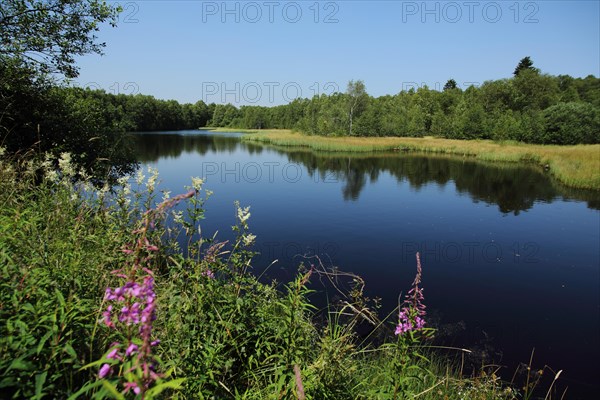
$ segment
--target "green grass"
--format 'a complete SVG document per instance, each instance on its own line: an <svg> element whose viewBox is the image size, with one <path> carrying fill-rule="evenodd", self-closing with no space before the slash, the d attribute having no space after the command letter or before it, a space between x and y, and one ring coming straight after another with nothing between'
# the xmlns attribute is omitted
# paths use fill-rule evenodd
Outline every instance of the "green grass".
<svg viewBox="0 0 600 400"><path fill-rule="evenodd" d="M302 147L317 151L340 152L363 152L406 151L443 154L472 157L474 159L484 161L522 162L533 163L549 170L557 180L568 186L576 188L600 190L600 145L577 145L571 146L537 145L514 142L496 142L488 140L457 140L428 137L420 138L382 137L369 138L365 137L334 137L312 136L285 130L249 131L242 140L282 146Z"/></svg>
<svg viewBox="0 0 600 400"><path fill-rule="evenodd" d="M202 127L204 128L200 128L200 130L207 130L217 132L232 132L251 133L255 133L259 132L259 130L253 129L237 129L233 128L213 127Z"/></svg>

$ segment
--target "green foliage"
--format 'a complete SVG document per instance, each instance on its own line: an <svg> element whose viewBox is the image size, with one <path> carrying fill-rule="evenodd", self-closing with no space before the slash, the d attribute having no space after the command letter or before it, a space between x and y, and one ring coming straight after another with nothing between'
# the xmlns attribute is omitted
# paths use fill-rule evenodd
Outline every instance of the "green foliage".
<svg viewBox="0 0 600 400"><path fill-rule="evenodd" d="M346 93L316 96L311 99L299 99L289 104L275 107L245 106L238 109L231 104L215 106L210 126L249 129L290 129L323 136L390 136L419 137L431 135L442 138L512 140L534 143L572 144L579 143L600 143L594 129L592 110L597 113L600 108L600 79L590 75L584 79L562 75L555 77L544 74L522 59L522 65L513 78L485 82L479 87L472 86L462 91L451 78L440 92L423 87L377 98L368 96L361 81L351 81ZM577 103L587 116L577 130L585 133L571 134L557 128L553 125L546 123L548 112L557 113L552 107L561 103Z"/></svg>
<svg viewBox="0 0 600 400"><path fill-rule="evenodd" d="M120 176L133 170L135 159L127 131L184 129L204 126L209 118L208 106L202 102L182 105L175 101L157 100L150 96L111 95L99 90L79 89L57 83L58 76L75 77L79 74L73 57L91 53L102 53L103 43L98 43L95 34L103 22L115 25L121 7L96 0L8 0L0 3L0 141L10 153L36 152L39 156L46 152L70 152L73 156L73 161L97 182L113 181Z"/></svg>
<svg viewBox="0 0 600 400"><path fill-rule="evenodd" d="M443 88L443 91L454 90L452 89L457 89L457 84L455 80L453 79L449 79L445 84Z"/></svg>
<svg viewBox="0 0 600 400"><path fill-rule="evenodd" d="M120 9L103 1L95 0L3 0L0 4L0 52L3 64L5 57L18 60L42 74L58 73L75 78L78 74L74 56L93 53L102 54L103 43L97 43L95 34L99 29L99 25L106 21L115 27Z"/></svg>
<svg viewBox="0 0 600 400"><path fill-rule="evenodd" d="M347 104L349 122L348 135L351 136L353 135L353 122L354 118L359 117L364 110L368 99L365 86L363 81L359 80L355 81L351 80L348 84L346 93L347 95L348 106Z"/></svg>
<svg viewBox="0 0 600 400"><path fill-rule="evenodd" d="M520 60L513 73L514 76L518 76L522 71L527 70L533 71L535 72L539 71L537 69L533 67L533 62L529 56L527 56Z"/></svg>
<svg viewBox="0 0 600 400"><path fill-rule="evenodd" d="M40 76L32 69L15 60L0 64L0 140L10 153L34 152L39 156L46 152L53 152L56 156L62 152L72 153L78 170L83 169L88 175L92 175L96 181L113 180L123 173L132 171L135 165L130 138L124 134L125 125L121 117L119 108L110 106L91 92L80 89L70 89L58 86L44 76Z"/></svg>
<svg viewBox="0 0 600 400"><path fill-rule="evenodd" d="M238 234L231 253L226 258L222 256L225 243L207 239L208 248L201 252L194 251L194 259L177 254L172 256L169 263L169 278L163 290L164 298L159 298L160 304L164 304L159 321L162 356L166 366L174 369L176 375L186 377L185 388L180 394L186 398L208 398L215 395L219 397L267 387L276 392L286 393L293 388L293 366L302 364L311 352L316 336L309 317L311 307L306 298L308 291L306 286L310 273L301 276L286 289L287 296L280 294L273 285L262 284L252 275L247 272L252 252L249 248L255 238L247 232L248 226L249 210L237 206L238 224L233 227ZM206 240L201 239L191 247L199 249ZM197 223L203 216L203 212L193 214ZM202 209L203 203L200 199L195 209ZM184 230L190 234L189 225L184 224Z"/></svg>
<svg viewBox="0 0 600 400"><path fill-rule="evenodd" d="M39 169L31 162L19 166L1 159L0 186L0 262L1 268L0 293L0 386L5 398L65 398L91 378L92 372L79 368L102 354L101 346L110 338L95 334L95 316L102 299L104 288L111 278L108 273L119 264L118 249L125 238L120 233L120 223L96 206L81 201L77 190L71 190L67 176L62 184L54 184L46 177L41 184L37 182Z"/></svg>
<svg viewBox="0 0 600 400"><path fill-rule="evenodd" d="M567 103L559 103L546 109L543 114L545 125L544 134L541 141L542 143L557 144L600 143L600 110L588 103L569 102Z"/></svg>

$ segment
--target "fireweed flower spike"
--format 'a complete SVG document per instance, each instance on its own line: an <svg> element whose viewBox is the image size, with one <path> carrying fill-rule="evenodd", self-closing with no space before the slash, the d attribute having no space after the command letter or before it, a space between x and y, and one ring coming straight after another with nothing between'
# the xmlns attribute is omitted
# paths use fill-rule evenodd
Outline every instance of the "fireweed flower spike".
<svg viewBox="0 0 600 400"><path fill-rule="evenodd" d="M182 200L193 197L198 191L194 190L187 193L165 200L154 209L149 210L143 215L140 227L131 233L137 238L120 250L129 258L128 265L112 273L126 281L122 286L105 290L104 300L109 303L102 313L102 323L108 328L120 332L124 338L123 345L114 342L105 358L118 361L124 368L113 368L109 363L102 364L97 377L103 379L113 375L113 371L124 371L128 377L120 376L122 384L122 393L131 392L142 395L161 377L156 371L157 362L152 353L152 348L158 344L159 340L152 340L152 330L156 315L156 310L153 272L149 269L150 261L159 248L148 239L148 234L154 226L155 221L163 217L168 209L176 205ZM133 378L129 372L138 371Z"/></svg>
<svg viewBox="0 0 600 400"><path fill-rule="evenodd" d="M205 276L211 279L215 279L215 275L214 274L211 270L207 269L207 270L201 273L201 275Z"/></svg>
<svg viewBox="0 0 600 400"><path fill-rule="evenodd" d="M423 303L424 298L423 293L423 289L418 286L421 282L422 269L420 261L420 254L416 253L417 265L417 272L411 288L407 294L400 308L399 315L399 321L395 331L395 335L401 335L407 332L419 330L424 328L426 321L422 318L426 315L425 306Z"/></svg>

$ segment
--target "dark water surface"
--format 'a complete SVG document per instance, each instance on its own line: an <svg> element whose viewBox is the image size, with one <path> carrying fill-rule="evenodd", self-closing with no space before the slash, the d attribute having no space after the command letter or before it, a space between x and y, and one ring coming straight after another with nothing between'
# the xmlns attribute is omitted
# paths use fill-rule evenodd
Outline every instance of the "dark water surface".
<svg viewBox="0 0 600 400"><path fill-rule="evenodd" d="M232 238L230 227L235 223L233 200L251 206L250 230L257 235L257 250L261 252L254 267L258 273L274 259L280 260L266 274L281 281L293 277L304 254L315 254L344 271L356 272L366 280L368 296L382 298L385 312L395 307L399 293L408 290L415 273L415 251L421 251L426 304L432 321L441 328L440 334L449 344L466 346L476 351L471 362L492 361L508 366L500 374L509 381L518 362L528 362L531 351L535 348L534 366L562 369L561 386L570 386L566 398L584 398L600 392L600 250L600 193L564 188L537 167L523 165L478 163L469 159L396 153L366 154L319 153L269 147L240 142L238 134L213 134L204 130L139 134L137 147L141 163L159 168L163 187L180 194L192 175L206 178L205 188L213 191L201 229L208 235L218 230L220 239Z"/></svg>

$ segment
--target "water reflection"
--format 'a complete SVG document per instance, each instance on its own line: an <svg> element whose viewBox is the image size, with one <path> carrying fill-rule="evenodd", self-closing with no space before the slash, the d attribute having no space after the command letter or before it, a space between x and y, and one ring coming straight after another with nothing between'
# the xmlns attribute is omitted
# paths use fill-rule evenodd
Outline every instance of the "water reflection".
<svg viewBox="0 0 600 400"><path fill-rule="evenodd" d="M513 366L527 359L535 346L537 363L565 369L561 381L569 380L571 398L576 380L593 386L589 393L600 390L595 372L600 354L598 310L599 218L598 192L569 189L559 184L540 169L530 165L475 162L468 158L399 153L374 153L368 154L316 153L300 149L269 147L240 141L238 133L227 135L193 131L137 135L139 161L159 168L163 189L178 192L194 175L207 177L206 188L215 191L201 229L211 235L219 230L219 240L231 240L233 233L223 227L234 223L233 201L252 206L251 230L258 237L255 249L262 254L253 261L253 269L267 280L289 281L295 274L304 254L316 255L345 271L357 273L367 281L368 296L382 298L384 316L397 304L399 291L409 286L414 275L414 252L420 251L426 270L424 277L430 314L439 316L440 326L460 324L465 331L448 339L450 345L464 347L490 342L504 353L494 361ZM253 180L251 164L262 169L262 179ZM272 180L267 165L276 165ZM284 174L288 166L290 175L302 175L298 180ZM564 324L565 316L577 324Z"/></svg>
<svg viewBox="0 0 600 400"><path fill-rule="evenodd" d="M537 167L520 164L477 162L467 158L397 153L379 153L373 154L315 153L310 151L273 147L267 148L286 157L289 162L302 165L311 177L318 176L322 181L331 180L343 182L342 193L344 200L356 201L367 184L376 182L381 173L388 173L396 178L398 182L407 182L413 190L417 191L426 185L433 183L443 186L452 182L459 193L469 195L474 201L497 205L501 213L517 215L532 208L536 202L551 202L556 199L586 201L589 208L600 209L600 193L595 191L572 189L560 184ZM191 131L191 134L151 133L137 135L137 153L139 162L155 162L162 158L177 158L186 153L195 153L202 155L209 153L232 153L241 150L251 155L260 154L268 149L261 145L239 141L239 134L214 134Z"/></svg>

